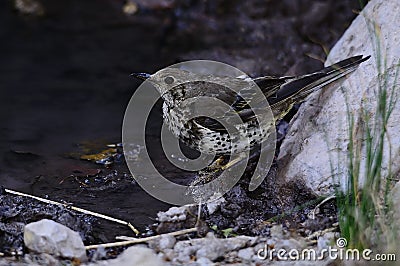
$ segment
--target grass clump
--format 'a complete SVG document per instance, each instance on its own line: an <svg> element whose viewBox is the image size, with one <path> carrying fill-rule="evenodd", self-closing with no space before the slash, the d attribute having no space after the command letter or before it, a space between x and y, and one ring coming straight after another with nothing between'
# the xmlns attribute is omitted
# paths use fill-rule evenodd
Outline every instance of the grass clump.
<svg viewBox="0 0 400 266"><path fill-rule="evenodd" d="M397 83L399 71L399 63L394 70L394 79L391 86L390 81L393 77L393 69L389 69L387 65L387 57L383 54L381 49L379 28L373 23L369 23L374 49L377 72L376 105L372 107L362 103L357 116L350 111L348 100L346 98L349 139L348 150L348 171L343 189L337 189L336 194L339 211L338 217L341 234L348 242L347 247L361 250L374 248L381 251L399 251L397 221L393 221L393 208L389 194L395 182L391 167L391 148L390 137L387 132L388 121L398 100L397 93ZM387 167L383 168L384 154L389 154Z"/></svg>

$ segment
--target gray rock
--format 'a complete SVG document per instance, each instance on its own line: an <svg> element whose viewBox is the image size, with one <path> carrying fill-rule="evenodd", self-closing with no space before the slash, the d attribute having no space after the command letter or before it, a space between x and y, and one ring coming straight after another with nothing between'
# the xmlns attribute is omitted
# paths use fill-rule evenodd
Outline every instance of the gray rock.
<svg viewBox="0 0 400 266"><path fill-rule="evenodd" d="M174 236L170 235L161 235L161 237L150 241L147 243L149 244L149 248L153 249L158 252L159 251L163 251L167 249L172 249L174 246L176 242L176 240Z"/></svg>
<svg viewBox="0 0 400 266"><path fill-rule="evenodd" d="M283 238L283 230L282 225L273 225L270 230L271 239L272 238L276 238L280 239Z"/></svg>
<svg viewBox="0 0 400 266"><path fill-rule="evenodd" d="M190 256L186 254L181 253L176 257L172 259L173 263L183 263L185 264L190 262L191 261L191 257Z"/></svg>
<svg viewBox="0 0 400 266"><path fill-rule="evenodd" d="M145 266L160 266L165 265L162 259L157 256L150 248L134 246L127 249L120 255L115 259L104 261L100 261L93 264L88 264L91 266L132 266L136 265Z"/></svg>
<svg viewBox="0 0 400 266"><path fill-rule="evenodd" d="M159 222L171 222L182 221L186 220L186 217L188 206L183 206L179 207L172 207L168 210L165 212L158 212L157 217L159 218L157 218Z"/></svg>
<svg viewBox="0 0 400 266"><path fill-rule="evenodd" d="M163 255L163 259L167 261L172 261L173 259L176 255L176 254L173 249L165 249L161 251L159 252L161 253L158 253Z"/></svg>
<svg viewBox="0 0 400 266"><path fill-rule="evenodd" d="M63 259L57 258L49 254L43 253L40 254L31 252L32 253L28 253L23 256L9 257L0 257L0 265L3 266L7 265L10 266L44 266L42 265L51 266L61 266L70 265L72 264L71 260L67 259Z"/></svg>
<svg viewBox="0 0 400 266"><path fill-rule="evenodd" d="M159 241L159 249L162 250L169 249L173 248L176 242L176 240L174 236L168 235L162 235Z"/></svg>
<svg viewBox="0 0 400 266"><path fill-rule="evenodd" d="M258 237L242 236L236 236L238 237L224 239L220 239L224 244L226 246L227 250L237 250L245 247L254 245L258 239Z"/></svg>
<svg viewBox="0 0 400 266"><path fill-rule="evenodd" d="M236 261L238 256L238 251L231 251L229 252L225 255L226 261L232 261L232 260Z"/></svg>
<svg viewBox="0 0 400 266"><path fill-rule="evenodd" d="M283 249L287 250L288 251L292 249L301 250L305 245L302 241L294 239L295 238L291 238L287 239L282 239L277 241L274 246L276 250Z"/></svg>
<svg viewBox="0 0 400 266"><path fill-rule="evenodd" d="M215 264L210 260L207 258L203 257L196 260L196 261L199 266L210 266Z"/></svg>
<svg viewBox="0 0 400 266"><path fill-rule="evenodd" d="M105 248L101 246L97 248L94 252L92 256L92 261L101 260L99 259L105 258L107 257L107 253Z"/></svg>
<svg viewBox="0 0 400 266"><path fill-rule="evenodd" d="M45 219L36 222L27 224L24 229L24 242L26 247L31 250L40 253L45 253L66 258L76 258L82 261L86 261L86 251L80 235L76 232L63 225L57 223L51 220Z"/></svg>
<svg viewBox="0 0 400 266"><path fill-rule="evenodd" d="M323 249L328 249L330 246L333 247L335 246L335 233L333 232L328 232L318 238L317 243L317 247L319 252L320 251Z"/></svg>
<svg viewBox="0 0 400 266"><path fill-rule="evenodd" d="M361 64L358 69L342 82L341 89L337 86L324 89L312 95L308 101L301 106L296 118L292 120L289 131L281 147L278 159L285 167L281 172L282 182L300 182L319 195L325 195L330 194L334 191L333 180L345 186L344 180L348 171L347 155L349 139L346 99L348 99L349 112L355 115L355 125L358 130L362 128L363 120L358 118L362 108L367 111L372 119L376 111L378 75L376 58L375 39L372 21L380 31L379 41L381 42L381 58L386 60L387 65L386 69L390 75L387 88L393 86L396 67L399 61L400 53L400 48L398 44L400 39L400 2L396 0L371 0L331 51L327 60L326 65L333 63L354 55L372 55L369 60ZM382 176L386 175L390 163L392 172L396 174L400 169L400 112L400 106L397 102L388 122L387 131L392 147L392 155L390 160L387 137L385 141L385 150L383 157ZM365 175L365 169L366 155L363 148L360 158L361 162L359 179L362 184ZM365 138L361 135L354 138L365 148ZM399 97L398 88L396 97ZM400 87L398 78L396 82Z"/></svg>
<svg viewBox="0 0 400 266"><path fill-rule="evenodd" d="M203 245L198 249L196 253L196 257L200 258L203 257L210 259L212 261L216 260L218 258L223 257L227 249L223 242L219 239L214 237L214 235L209 233L205 239L204 240L204 245Z"/></svg>
<svg viewBox="0 0 400 266"><path fill-rule="evenodd" d="M194 255L198 248L198 244L196 244L200 241L194 241L197 240L203 240L201 239L195 239L191 240L179 241L179 242L175 244L174 249L175 252L178 253L184 254L189 256Z"/></svg>
<svg viewBox="0 0 400 266"><path fill-rule="evenodd" d="M224 239L216 238L213 233L208 233L205 238L180 241L175 244L174 249L176 256L173 260L181 263L188 262L193 255L198 259L201 258L206 258L212 261L224 256L230 252L241 249L254 244L257 239L256 237L240 236L237 237Z"/></svg>
<svg viewBox="0 0 400 266"><path fill-rule="evenodd" d="M219 198L214 200L206 203L207 208L210 215L214 213L220 206L221 204L225 202L225 199L222 197Z"/></svg>
<svg viewBox="0 0 400 266"><path fill-rule="evenodd" d="M250 261L255 253L253 248L251 247L243 249L242 249L238 251L238 255L237 255L240 259L248 261Z"/></svg>
<svg viewBox="0 0 400 266"><path fill-rule="evenodd" d="M67 265L68 263L67 261L63 261L56 258L49 254L43 253L41 254L26 254L24 257L24 261L29 265L45 265L58 266ZM0 265L4 265L2 264L0 264Z"/></svg>

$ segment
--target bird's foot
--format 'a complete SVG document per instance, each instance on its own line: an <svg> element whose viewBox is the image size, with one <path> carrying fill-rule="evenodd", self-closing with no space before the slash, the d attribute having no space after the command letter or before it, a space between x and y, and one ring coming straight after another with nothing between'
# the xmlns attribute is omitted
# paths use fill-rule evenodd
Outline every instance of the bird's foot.
<svg viewBox="0 0 400 266"><path fill-rule="evenodd" d="M218 171L223 167L226 160L226 156L220 156L209 165L206 169L206 171L212 172L214 171Z"/></svg>
<svg viewBox="0 0 400 266"><path fill-rule="evenodd" d="M241 153L237 155L232 159L227 162L227 156L221 156L214 161L211 165L204 169L198 172L198 175L195 180L191 182L190 186L194 186L207 183L213 180L218 177L221 173L221 172L226 170L240 162L244 159L246 158L246 157L245 153Z"/></svg>

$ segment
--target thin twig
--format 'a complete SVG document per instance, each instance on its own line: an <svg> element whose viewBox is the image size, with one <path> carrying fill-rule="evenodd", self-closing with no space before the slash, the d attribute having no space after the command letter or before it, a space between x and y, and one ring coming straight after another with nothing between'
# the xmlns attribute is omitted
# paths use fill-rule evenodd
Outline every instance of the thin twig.
<svg viewBox="0 0 400 266"><path fill-rule="evenodd" d="M326 198L322 201L316 206L315 207L312 211L310 211L309 215L310 219L315 219L315 213L318 208L328 201L334 198L336 198L336 195L332 195Z"/></svg>
<svg viewBox="0 0 400 266"><path fill-rule="evenodd" d="M122 246L146 242L152 240L160 238L167 235L170 236L175 236L195 232L197 231L197 228L193 227L195 228L184 229L179 231L159 235L143 238L135 238L124 236L115 237L118 239L125 240L127 241L125 241L117 242L94 245L90 245L85 247L88 251L88 249L93 249L101 247L106 248Z"/></svg>
<svg viewBox="0 0 400 266"><path fill-rule="evenodd" d="M9 189L5 189L6 192L11 194L30 198L49 204L61 206L71 209L75 211L94 216L100 218L115 222L121 224L128 226L137 236L139 232L131 223L102 214L87 210L77 207L75 207L65 203L62 203L46 199L36 196L15 191Z"/></svg>

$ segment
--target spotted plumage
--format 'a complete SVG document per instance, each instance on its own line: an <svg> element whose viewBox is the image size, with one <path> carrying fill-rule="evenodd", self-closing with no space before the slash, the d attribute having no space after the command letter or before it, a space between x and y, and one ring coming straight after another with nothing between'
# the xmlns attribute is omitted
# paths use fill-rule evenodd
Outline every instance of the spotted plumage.
<svg viewBox="0 0 400 266"><path fill-rule="evenodd" d="M292 76L278 77L267 76L251 79L244 77L227 77L199 75L176 68L167 68L152 75L142 73L134 74L134 76L150 81L157 89L164 101L163 106L163 113L164 121L168 126L172 133L187 145L201 152L224 155L232 153L240 153L265 140L275 131L275 122L284 117L294 104L304 101L309 94L339 79L355 70L360 63L368 59L370 57L354 56L311 74L296 77ZM192 117L198 107L209 111L209 115ZM264 117L260 120L262 116L257 113L266 109L266 98L272 112L264 112ZM227 108L221 111L215 102L217 100L226 103ZM190 104L197 101L205 103L194 107ZM256 85L260 88L264 98L257 93ZM230 132L221 120L232 126ZM232 92L232 87L241 89ZM239 116L241 121L236 121Z"/></svg>

